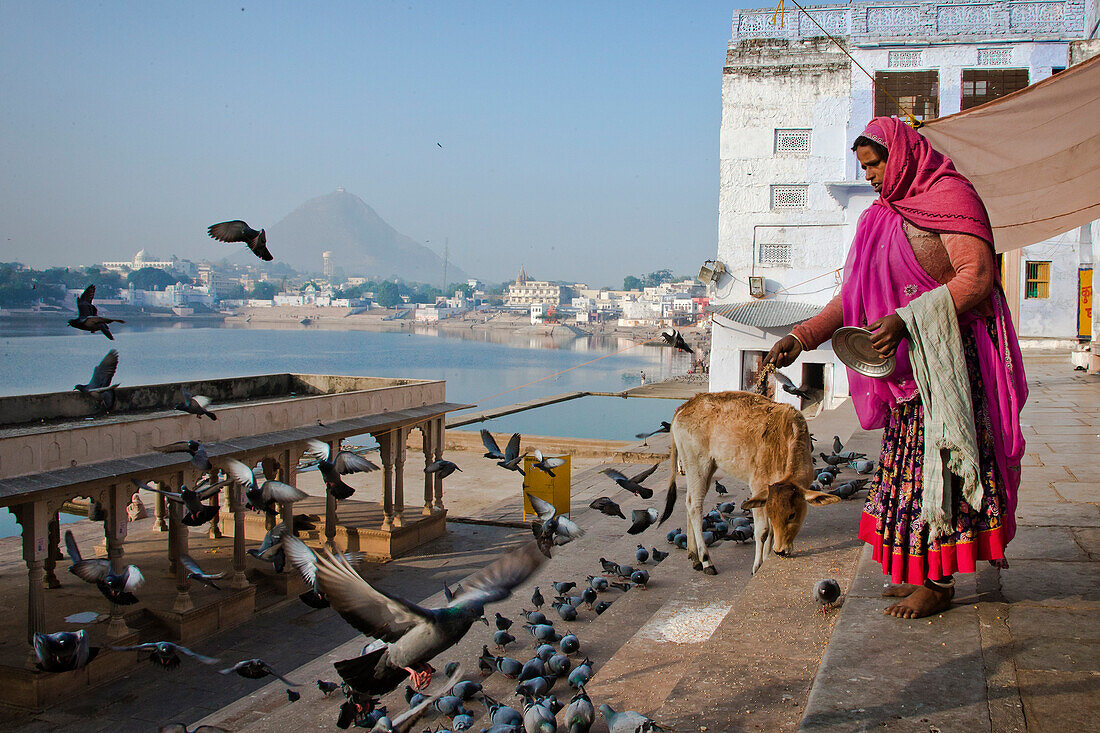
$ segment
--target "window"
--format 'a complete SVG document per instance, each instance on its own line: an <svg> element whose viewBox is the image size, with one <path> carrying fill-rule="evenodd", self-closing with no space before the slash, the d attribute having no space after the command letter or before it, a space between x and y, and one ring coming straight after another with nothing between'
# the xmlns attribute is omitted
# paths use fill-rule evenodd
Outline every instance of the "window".
<svg viewBox="0 0 1100 733"><path fill-rule="evenodd" d="M962 73L962 86L961 109L966 110L977 106L1028 86L1028 69L964 69Z"/></svg>
<svg viewBox="0 0 1100 733"><path fill-rule="evenodd" d="M776 265L789 266L791 262L792 245L788 243L779 243L763 244L759 244L758 259L758 263L766 265Z"/></svg>
<svg viewBox="0 0 1100 733"><path fill-rule="evenodd" d="M874 112L875 116L883 116L904 115L890 96L897 100L906 112L910 112L918 119L928 121L938 116L938 71L898 72L884 72L880 71L875 73L875 93Z"/></svg>
<svg viewBox="0 0 1100 733"><path fill-rule="evenodd" d="M776 154L785 153L808 155L810 151L810 140L811 130L807 129L775 129L774 151Z"/></svg>
<svg viewBox="0 0 1100 733"><path fill-rule="evenodd" d="M1006 66L1011 64L1012 55L1011 48L984 48L978 50L977 64L980 66Z"/></svg>
<svg viewBox="0 0 1100 733"><path fill-rule="evenodd" d="M771 188L771 209L779 209L806 208L807 204L807 185L773 185Z"/></svg>
<svg viewBox="0 0 1100 733"><path fill-rule="evenodd" d="M1026 276L1025 299L1044 299L1049 298L1050 262L1039 262L1027 261L1026 266Z"/></svg>

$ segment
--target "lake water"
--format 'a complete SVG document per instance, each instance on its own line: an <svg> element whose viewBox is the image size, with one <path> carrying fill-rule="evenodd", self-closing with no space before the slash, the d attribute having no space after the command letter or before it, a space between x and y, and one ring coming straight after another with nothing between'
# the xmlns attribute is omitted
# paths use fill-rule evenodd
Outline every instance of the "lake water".
<svg viewBox="0 0 1100 733"><path fill-rule="evenodd" d="M99 335L79 333L65 325L63 316L57 324L0 326L0 396L71 390L74 384L87 382L99 361L112 346L121 354L115 381L129 385L286 372L436 379L445 379L448 401L476 404L481 409L572 391L619 391L639 384L642 370L650 382L687 372L691 357L663 347L637 346L623 338L562 335L554 337L502 331L444 331L424 327L411 333L301 327L282 329L214 327L164 327L118 326L113 343ZM673 400L588 397L507 416L464 428L473 431L483 426L494 432L626 440L669 419L678 402ZM504 395L497 394L573 367L577 368ZM0 518L0 525L14 521L10 516ZM0 526L0 536L10 535Z"/></svg>

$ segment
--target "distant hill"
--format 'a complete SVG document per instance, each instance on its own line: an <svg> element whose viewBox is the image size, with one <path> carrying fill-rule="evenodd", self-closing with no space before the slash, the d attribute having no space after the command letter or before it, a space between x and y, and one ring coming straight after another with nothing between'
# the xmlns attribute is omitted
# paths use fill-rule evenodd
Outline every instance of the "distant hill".
<svg viewBox="0 0 1100 733"><path fill-rule="evenodd" d="M322 251L332 251L335 266L342 269L345 275L359 275L372 278L401 278L405 280L439 285L443 275L442 257L427 247L396 231L360 198L341 188L332 193L309 200L267 230L268 245L277 261L283 261L302 272L320 272L322 268ZM451 261L447 270L447 280L452 283L465 281L468 275Z"/></svg>

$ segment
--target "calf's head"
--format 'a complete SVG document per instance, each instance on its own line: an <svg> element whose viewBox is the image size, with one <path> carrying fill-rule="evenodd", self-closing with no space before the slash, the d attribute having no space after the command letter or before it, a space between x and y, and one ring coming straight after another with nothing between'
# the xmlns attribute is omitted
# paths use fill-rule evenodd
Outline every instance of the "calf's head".
<svg viewBox="0 0 1100 733"><path fill-rule="evenodd" d="M777 555L786 556L792 551L794 539L798 535L810 504L819 506L841 501L838 496L802 488L790 482L782 481L770 485L743 502L742 509L753 509L763 507L769 519L770 528L773 536L773 550Z"/></svg>

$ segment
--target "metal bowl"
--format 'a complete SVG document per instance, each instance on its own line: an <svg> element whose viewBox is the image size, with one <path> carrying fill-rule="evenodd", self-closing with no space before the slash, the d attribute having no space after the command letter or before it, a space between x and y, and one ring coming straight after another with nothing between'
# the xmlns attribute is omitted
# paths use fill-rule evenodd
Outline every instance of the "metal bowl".
<svg viewBox="0 0 1100 733"><path fill-rule="evenodd" d="M871 341L872 332L861 327L846 326L837 329L832 338L833 349L839 359L854 371L872 378L884 378L893 373L896 363L894 356L884 357L876 351Z"/></svg>

